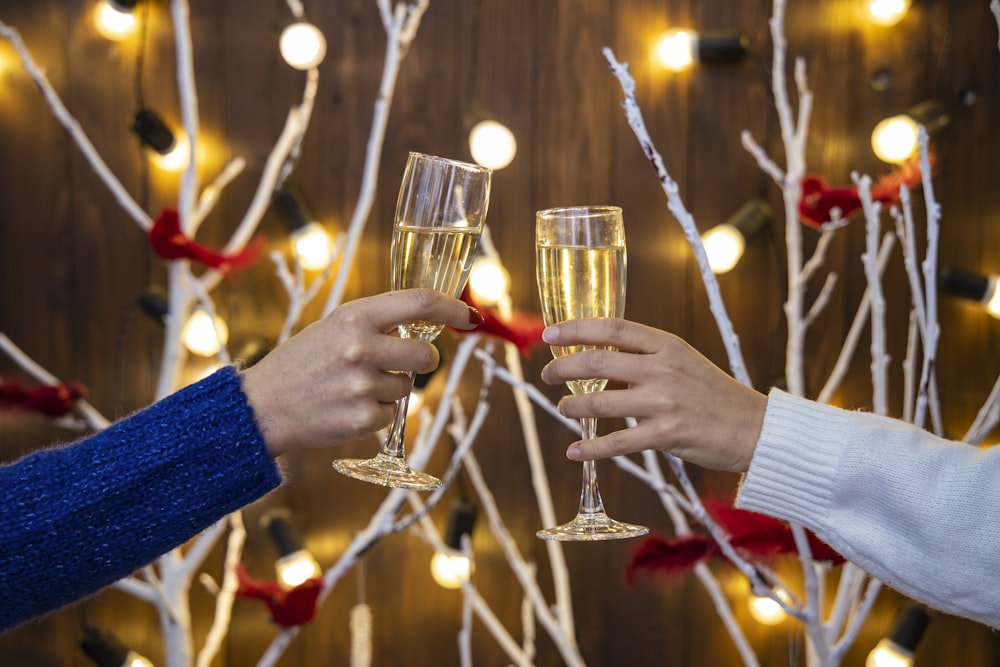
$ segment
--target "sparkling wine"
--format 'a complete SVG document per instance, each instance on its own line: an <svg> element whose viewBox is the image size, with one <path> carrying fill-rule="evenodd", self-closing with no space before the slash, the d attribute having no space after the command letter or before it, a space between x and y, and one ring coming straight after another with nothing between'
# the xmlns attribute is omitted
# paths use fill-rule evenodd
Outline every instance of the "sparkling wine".
<svg viewBox="0 0 1000 667"><path fill-rule="evenodd" d="M626 256L624 245L594 247L550 245L538 245L537 250L537 276L544 320L547 325L571 319L602 317L620 317L624 315L626 280ZM566 383L573 393L586 393L603 390L607 379L592 379ZM552 353L555 357L587 349L593 346L551 346Z"/></svg>
<svg viewBox="0 0 1000 667"><path fill-rule="evenodd" d="M392 277L391 285L394 290L413 288L430 288L455 297L460 296L466 284L477 251L481 229L468 227L450 228L420 227L397 224L394 230L391 251ZM443 325L421 321L400 327L400 334L405 337L419 337L429 341L433 339L443 330Z"/></svg>

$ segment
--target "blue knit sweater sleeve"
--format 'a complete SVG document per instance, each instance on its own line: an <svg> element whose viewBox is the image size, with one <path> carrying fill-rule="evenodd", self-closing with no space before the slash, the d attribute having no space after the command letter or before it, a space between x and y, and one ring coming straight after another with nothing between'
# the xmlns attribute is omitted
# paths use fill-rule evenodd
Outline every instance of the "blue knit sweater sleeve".
<svg viewBox="0 0 1000 667"><path fill-rule="evenodd" d="M144 566L238 508L257 499L280 484L280 473L269 455L242 391L237 371L229 366L92 436L68 445L38 451L12 464L0 467L0 497L4 506L0 522L0 632L93 593Z"/></svg>

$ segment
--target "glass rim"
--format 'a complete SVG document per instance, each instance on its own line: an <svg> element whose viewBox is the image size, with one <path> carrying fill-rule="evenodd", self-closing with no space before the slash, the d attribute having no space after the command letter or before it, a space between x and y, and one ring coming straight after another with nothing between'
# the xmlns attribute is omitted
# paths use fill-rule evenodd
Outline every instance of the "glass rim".
<svg viewBox="0 0 1000 667"><path fill-rule="evenodd" d="M557 207L544 209L536 211L536 218L550 218L562 214L574 214L574 217L594 217L611 213L622 213L622 208L617 205L577 205L573 206Z"/></svg>
<svg viewBox="0 0 1000 667"><path fill-rule="evenodd" d="M417 151L410 151L408 155L408 160L412 160L415 156L425 160L447 164L469 171L485 173L491 173L495 170L491 167L487 167L474 163L467 162L455 159L438 156Z"/></svg>

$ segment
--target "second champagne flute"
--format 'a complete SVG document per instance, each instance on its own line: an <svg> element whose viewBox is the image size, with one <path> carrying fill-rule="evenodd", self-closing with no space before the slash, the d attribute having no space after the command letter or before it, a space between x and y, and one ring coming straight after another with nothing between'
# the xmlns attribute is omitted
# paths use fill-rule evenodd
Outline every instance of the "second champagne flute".
<svg viewBox="0 0 1000 667"><path fill-rule="evenodd" d="M624 313L626 284L626 250L622 210L615 206L581 206L543 210L536 213L536 274L545 325L573 319L622 317ZM577 516L566 524L538 531L537 536L543 539L570 541L590 541L629 538L648 534L648 528L613 520L606 514L598 487L595 461L584 461L583 466L583 486ZM573 394L603 391L608 379L594 378L577 380L566 383ZM596 438L596 418L583 418L581 424L584 438ZM551 347L554 357L593 348L589 346Z"/></svg>
<svg viewBox="0 0 1000 667"><path fill-rule="evenodd" d="M398 197L391 250L392 289L430 288L457 298L463 291L476 254L488 207L492 170L480 166L420 153L410 153ZM334 461L333 468L348 476L384 486L421 490L439 489L441 481L432 475L410 468L404 457L404 436L409 394L398 401L388 435L377 455L370 459L341 459ZM445 327L438 323L419 321L398 327L400 337L433 341ZM409 373L412 389L413 373Z"/></svg>

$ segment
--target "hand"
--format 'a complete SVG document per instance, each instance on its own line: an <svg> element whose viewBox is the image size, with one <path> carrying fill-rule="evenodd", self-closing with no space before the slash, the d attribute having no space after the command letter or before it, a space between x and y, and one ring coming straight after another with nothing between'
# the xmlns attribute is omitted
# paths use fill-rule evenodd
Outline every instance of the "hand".
<svg viewBox="0 0 1000 667"><path fill-rule="evenodd" d="M543 334L543 341L556 346L585 345L612 346L619 351L589 350L552 360L542 371L542 380L549 384L560 384L570 380L599 377L622 383L625 388L565 397L559 403L559 411L567 417L636 418L638 425L590 440L572 443L566 455L573 460L588 460L638 452L647 449L661 449L697 465L719 470L746 471L759 436L767 400L766 396L737 381L702 356L681 338L650 327L620 319L589 319L567 321L548 327Z"/></svg>
<svg viewBox="0 0 1000 667"><path fill-rule="evenodd" d="M483 321L481 314L461 301L426 288L385 293L343 304L326 317L310 325L272 351L256 364L243 372L242 385L271 455L276 456L298 448L328 446L377 431L390 423L396 401L410 391L410 381L401 371L425 373L435 369L440 361L437 349L429 342L389 335L398 325L424 319L467 331Z"/></svg>

